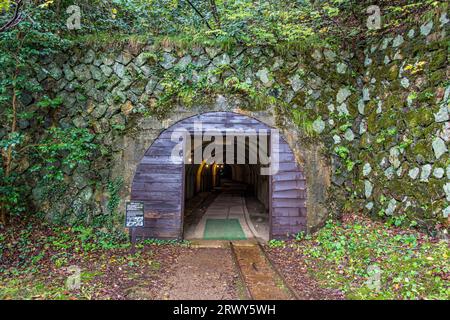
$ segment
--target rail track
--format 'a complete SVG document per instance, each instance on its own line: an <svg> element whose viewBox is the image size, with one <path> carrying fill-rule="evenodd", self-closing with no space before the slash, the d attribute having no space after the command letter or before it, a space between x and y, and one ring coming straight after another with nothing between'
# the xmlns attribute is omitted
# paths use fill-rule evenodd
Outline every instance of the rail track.
<svg viewBox="0 0 450 320"><path fill-rule="evenodd" d="M245 289L246 298L250 300L299 300L300 298L294 289L288 284L283 276L278 270L267 255L263 247L258 243L239 241L233 241L229 243L232 256L238 272L241 281Z"/></svg>

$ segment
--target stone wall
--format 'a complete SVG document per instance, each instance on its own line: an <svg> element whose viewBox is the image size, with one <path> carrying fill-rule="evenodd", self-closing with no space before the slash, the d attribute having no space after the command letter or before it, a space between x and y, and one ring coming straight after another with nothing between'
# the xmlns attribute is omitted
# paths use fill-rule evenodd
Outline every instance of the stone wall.
<svg viewBox="0 0 450 320"><path fill-rule="evenodd" d="M449 103L450 86L449 82L448 49L448 19L445 12L438 12L434 15L430 14L415 26L410 26L399 32L371 40L365 48L363 73L358 79L358 86L362 91L358 104L358 119L360 123L357 134L360 138L358 146L357 187L357 196L364 210L375 215L403 218L407 217L413 225L430 226L436 223L447 224L450 211L450 163L448 155L448 146L450 138Z"/></svg>
<svg viewBox="0 0 450 320"><path fill-rule="evenodd" d="M317 101L326 100L331 103L336 91L327 79L330 74L337 78L335 62L339 60L336 54L329 50L294 54L278 55L272 50L256 48L234 48L230 50L215 48L180 48L175 44L155 44L151 38L148 43L109 49L101 48L91 48L86 51L81 48L76 48L66 54L62 54L45 64L37 79L51 95L63 98L63 109L57 114L60 125L87 128L95 134L99 149L89 168L78 168L67 173L68 190L61 202L44 198L37 186L34 191L34 200L38 208L44 208L50 217L63 215L62 220L71 221L81 217L91 220L94 216L111 214L108 210L108 185L121 179L123 183L121 194L122 202L117 211L122 212L124 201L129 199L131 182L136 168L144 153L161 131L180 120L207 111L233 111L249 115L275 127L279 128L305 169L311 187L308 195L312 227L323 222L328 212L329 162L321 142L308 140L292 119L291 113L277 106L276 98L293 108L313 114L320 112ZM188 105L175 99L168 110L160 111L158 103L173 83L190 88L200 83L209 91L205 98ZM253 100L247 99L247 94L226 87L228 81L240 81L254 90L261 93L262 99L273 98L275 102L264 106L256 106L258 97Z"/></svg>
<svg viewBox="0 0 450 320"><path fill-rule="evenodd" d="M145 151L162 130L179 120L207 111L233 111L247 114L280 129L306 173L308 185L308 230L313 231L324 222L329 214L338 214L342 209L363 210L374 215L396 217L435 228L436 224L448 226L450 192L448 146L448 98L450 91L448 80L448 53L446 47L448 22L446 16L439 12L407 30L369 39L361 52L348 52L323 48L278 50L269 48L245 48L189 47L166 40L109 47L81 46L42 62L42 71L35 76L49 95L63 97L63 108L57 115L60 125L87 128L95 134L99 148L89 167L79 167L67 172L68 189L63 199L49 200L42 196L39 186L34 186L34 203L51 217L63 214L63 220L70 222L80 216L89 220L98 215L111 215L108 203L111 196L108 185L120 180L122 202L117 212L122 212L124 200L128 199L131 181L136 168Z"/></svg>

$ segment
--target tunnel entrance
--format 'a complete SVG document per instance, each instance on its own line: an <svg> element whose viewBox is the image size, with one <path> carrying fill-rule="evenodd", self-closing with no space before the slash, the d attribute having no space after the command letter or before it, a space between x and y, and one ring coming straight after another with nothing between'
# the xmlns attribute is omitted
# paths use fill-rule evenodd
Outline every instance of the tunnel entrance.
<svg viewBox="0 0 450 320"><path fill-rule="evenodd" d="M170 239L227 237L239 238L284 239L306 230L307 211L306 206L306 179L290 147L277 130L254 118L233 112L209 112L181 120L162 132L145 153L137 168L131 187L131 200L143 202L144 206L144 227L137 227L135 233L138 238L147 238ZM195 136L201 136L203 140L199 143ZM224 147L221 152L217 145ZM236 150L229 152L229 148ZM264 140L264 135L269 138Z"/></svg>
<svg viewBox="0 0 450 320"><path fill-rule="evenodd" d="M204 158L200 164L189 163L185 165L185 190L184 239L227 240L241 240L255 238L267 241L270 237L270 226L269 201L270 197L269 186L269 176L261 174L261 168L263 164L254 152L258 151L256 141L249 138L239 140L245 153L240 165L238 160L240 147L237 139L232 145L233 155L227 154L227 159L231 159L231 163L221 163L211 162L208 158ZM202 154L210 144L205 142L202 146ZM191 149L189 159L194 157L195 150ZM225 137L221 137L220 141L226 141ZM256 161L251 162L252 155Z"/></svg>

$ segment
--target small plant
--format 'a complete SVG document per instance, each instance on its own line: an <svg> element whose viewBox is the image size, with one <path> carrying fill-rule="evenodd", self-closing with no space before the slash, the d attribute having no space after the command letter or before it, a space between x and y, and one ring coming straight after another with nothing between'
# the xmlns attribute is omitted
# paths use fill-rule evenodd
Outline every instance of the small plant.
<svg viewBox="0 0 450 320"><path fill-rule="evenodd" d="M302 241L305 237L305 232L303 231L299 232L295 235L295 241Z"/></svg>
<svg viewBox="0 0 450 320"><path fill-rule="evenodd" d="M284 248L286 245L285 241L281 240L273 239L269 241L269 247L274 248Z"/></svg>
<svg viewBox="0 0 450 320"><path fill-rule="evenodd" d="M335 152L339 157L343 159L347 159L350 152L348 148L344 146L339 146L335 148Z"/></svg>

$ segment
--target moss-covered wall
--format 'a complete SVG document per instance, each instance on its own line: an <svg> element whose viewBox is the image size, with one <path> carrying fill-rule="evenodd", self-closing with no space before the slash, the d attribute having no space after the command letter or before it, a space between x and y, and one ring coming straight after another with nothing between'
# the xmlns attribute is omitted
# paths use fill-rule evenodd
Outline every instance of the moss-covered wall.
<svg viewBox="0 0 450 320"><path fill-rule="evenodd" d="M281 53L267 48L233 48L229 49L205 47L186 48L168 41L157 43L151 38L147 43L108 48L75 48L69 52L54 57L45 64L37 79L46 89L46 93L63 98L63 108L56 115L59 125L86 128L95 134L98 149L89 166L80 167L67 171L66 181L68 188L62 198L56 199L43 194L39 186L34 187L34 202L52 218L71 222L79 219L90 221L96 217L115 214L123 211L123 203L130 197L130 185L137 166L144 153L161 131L179 120L207 111L233 111L249 115L280 129L304 168L308 179L308 226L310 230L323 223L327 215L330 195L330 163L319 135L313 129L317 116L325 107L322 101L333 102L336 92L332 82L344 86L352 80L347 67L347 76L336 68L336 63L345 63L331 50L319 50ZM114 214L110 208L111 186L121 181L120 202Z"/></svg>
<svg viewBox="0 0 450 320"><path fill-rule="evenodd" d="M445 14L437 13L406 30L369 38L360 53L327 48L305 48L276 49L265 47L241 47L225 48L202 46L190 47L169 39L106 47L80 46L43 62L43 68L36 78L46 89L48 95L63 97L63 109L55 115L60 125L87 128L94 133L99 147L89 166L68 170L66 180L68 187L63 198L53 199L41 193L39 186L34 186L34 202L52 218L57 217L65 221L84 219L90 222L95 216L116 215L123 207L113 208L110 204L118 189L123 203L129 196L129 187L134 171L144 152L161 131L176 121L201 112L216 110L231 110L251 115L280 129L304 168L308 178L308 228L312 231L322 224L329 214L337 214L343 210L365 211L377 216L396 217L396 221L412 222L431 228L448 226L450 191L449 181L450 171L448 152L448 98L450 91L448 80L448 22Z"/></svg>
<svg viewBox="0 0 450 320"><path fill-rule="evenodd" d="M445 12L439 11L430 13L415 25L407 27L400 31L369 40L364 51L364 61L361 75L358 79L358 87L362 92L358 104L358 120L361 124L357 133L359 137L355 187L357 200L364 211L375 215L391 217L398 223L407 218L404 223L425 226L448 226L450 192L449 194L450 164L448 153L448 147L450 138L449 107L449 97L450 91L448 57L449 40L448 35L448 19Z"/></svg>

